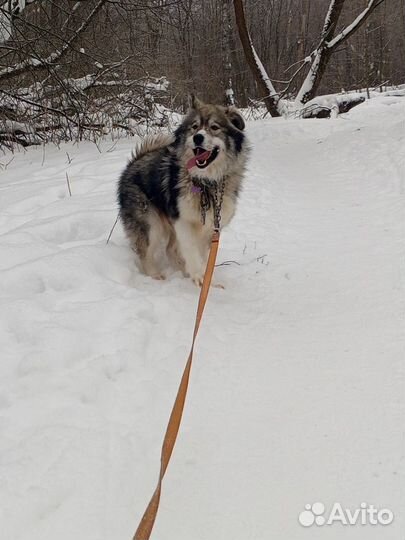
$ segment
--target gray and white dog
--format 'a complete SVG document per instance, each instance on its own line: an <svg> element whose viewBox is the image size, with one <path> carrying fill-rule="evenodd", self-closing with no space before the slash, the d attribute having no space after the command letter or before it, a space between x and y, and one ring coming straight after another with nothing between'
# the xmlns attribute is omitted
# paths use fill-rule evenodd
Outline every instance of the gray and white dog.
<svg viewBox="0 0 405 540"><path fill-rule="evenodd" d="M221 209L221 227L227 226L234 214L248 155L248 145L243 131L245 126L243 118L235 108L205 104L192 96L190 111L173 135L158 135L144 140L134 153L132 158L120 178L118 188L118 198L122 223L133 248L139 257L140 269L146 274L156 279L164 279L162 270L165 260L188 276L198 285L202 284L214 223L214 208L220 191L224 194Z"/></svg>

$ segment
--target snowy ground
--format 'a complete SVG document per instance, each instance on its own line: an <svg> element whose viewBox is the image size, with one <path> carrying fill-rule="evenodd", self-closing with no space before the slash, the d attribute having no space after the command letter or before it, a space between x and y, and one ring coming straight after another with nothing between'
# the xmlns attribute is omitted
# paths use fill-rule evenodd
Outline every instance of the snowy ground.
<svg viewBox="0 0 405 540"><path fill-rule="evenodd" d="M405 523L405 99L386 96L355 108L346 117L334 120L285 121L280 118L247 125L254 150L237 216L223 236L218 262L235 261L217 269L217 278L227 290L212 289L198 343L183 426L164 485L164 492L153 538L161 540L403 540ZM0 537L5 540L129 540L156 484L161 440L190 344L198 290L177 274L160 283L138 274L121 228L117 226L108 246L105 241L116 217L115 183L134 141L124 139L115 146L106 141L99 150L91 143L19 152L4 170L12 155L0 156L0 267ZM390 525L302 527L297 520L306 503L317 502L355 509L363 502L394 511L396 520ZM70 178L72 198L67 191L66 171Z"/></svg>

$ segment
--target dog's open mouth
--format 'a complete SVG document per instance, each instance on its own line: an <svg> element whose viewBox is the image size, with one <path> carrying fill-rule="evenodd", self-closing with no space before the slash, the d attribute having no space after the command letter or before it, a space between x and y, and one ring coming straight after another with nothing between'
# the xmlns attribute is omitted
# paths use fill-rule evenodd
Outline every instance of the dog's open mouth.
<svg viewBox="0 0 405 540"><path fill-rule="evenodd" d="M197 167L201 169L205 168L211 163L215 160L219 152L219 148L215 147L211 150L206 150L201 147L197 147L193 149L194 154L194 158L191 159L188 164L188 168L191 168L196 165Z"/></svg>

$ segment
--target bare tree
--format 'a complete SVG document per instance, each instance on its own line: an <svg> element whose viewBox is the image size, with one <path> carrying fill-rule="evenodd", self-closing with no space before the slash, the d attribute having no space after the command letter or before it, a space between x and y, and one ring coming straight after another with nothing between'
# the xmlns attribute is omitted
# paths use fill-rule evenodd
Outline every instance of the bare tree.
<svg viewBox="0 0 405 540"><path fill-rule="evenodd" d="M224 78L225 100L226 105L231 106L235 106L235 94L232 81L232 63L231 59L232 41L231 10L231 0L222 0L223 30L223 50Z"/></svg>
<svg viewBox="0 0 405 540"><path fill-rule="evenodd" d="M131 134L138 130L164 124L170 117L170 110L184 112L189 92L195 92L205 100L249 106L258 94L274 116L298 110L308 115L312 97L357 88L383 88L385 84L405 83L405 0L391 0L376 10L382 0L328 0L325 10L325 0L159 0L0 0L0 144L29 144L79 138L94 138L107 131L116 130ZM340 97L341 110L347 110L350 101ZM234 29L238 25L241 41ZM268 74L263 66L270 66Z"/></svg>
<svg viewBox="0 0 405 540"><path fill-rule="evenodd" d="M127 9L131 10L132 19L138 19L142 10L153 9L158 13L163 4L149 8L149 2L130 3L101 0L77 1L61 0L58 4L31 0L30 5L20 0L22 9L17 9L17 4L0 8L0 14L5 16L7 32L0 44L0 144L9 145L16 142L25 146L44 142L71 139L94 138L108 130L118 129L133 133L138 123L149 125L151 117L156 116L156 122L164 121L162 114L157 118L154 103L155 96L162 96L167 92L168 84L163 77L155 78L146 73L142 65L150 62L148 51L140 48L133 50L127 46L127 33L129 25L121 25L122 18L127 22ZM14 18L12 27L8 24L10 12ZM102 33L108 34L108 40L99 38Z"/></svg>
<svg viewBox="0 0 405 540"><path fill-rule="evenodd" d="M0 71L0 81L4 81L8 79L22 74L28 71L32 72L36 70L43 69L49 66L54 67L56 66L79 39L81 35L87 28L98 13L108 0L99 0L91 11L72 35L59 49L54 51L45 57L40 57L39 55L31 56L19 63L11 67L6 68Z"/></svg>
<svg viewBox="0 0 405 540"><path fill-rule="evenodd" d="M319 44L315 50L311 54L312 61L309 72L296 97L296 102L303 105L315 96L331 56L336 49L355 32L358 31L361 26L378 6L384 2L384 0L369 0L367 6L350 25L347 26L333 38L345 1L346 0L331 0L324 24Z"/></svg>
<svg viewBox="0 0 405 540"><path fill-rule="evenodd" d="M236 21L241 41L247 62L251 70L256 82L263 100L269 113L273 116L280 116L278 109L279 96L276 91L254 48L250 35L247 28L243 4L243 0L234 0L234 5Z"/></svg>
<svg viewBox="0 0 405 540"><path fill-rule="evenodd" d="M293 82L304 67L309 64L310 68L306 77L297 93L295 101L296 106L303 106L316 95L327 66L333 52L361 27L372 13L385 0L368 0L368 5L355 19L333 38L346 0L331 0L325 19L318 46L306 57L298 62L299 66L288 81L283 81L286 85L280 92L276 91L271 80L257 54L247 29L243 6L243 0L234 0L235 15L240 37L248 64L260 90L261 95L269 113L273 116L280 116L281 99L289 90Z"/></svg>

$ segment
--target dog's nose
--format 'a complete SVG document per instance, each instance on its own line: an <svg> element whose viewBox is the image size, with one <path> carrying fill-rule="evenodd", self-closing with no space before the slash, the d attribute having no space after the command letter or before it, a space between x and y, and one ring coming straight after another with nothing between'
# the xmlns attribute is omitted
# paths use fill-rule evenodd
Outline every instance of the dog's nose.
<svg viewBox="0 0 405 540"><path fill-rule="evenodd" d="M200 134L202 133L198 133L193 136L193 140L196 146L201 146L204 141L204 135Z"/></svg>

